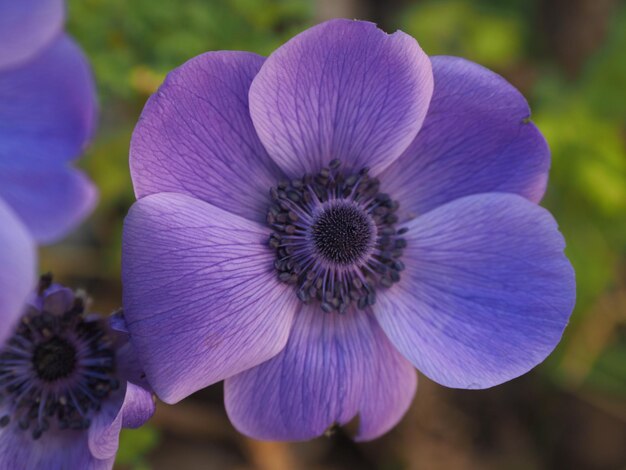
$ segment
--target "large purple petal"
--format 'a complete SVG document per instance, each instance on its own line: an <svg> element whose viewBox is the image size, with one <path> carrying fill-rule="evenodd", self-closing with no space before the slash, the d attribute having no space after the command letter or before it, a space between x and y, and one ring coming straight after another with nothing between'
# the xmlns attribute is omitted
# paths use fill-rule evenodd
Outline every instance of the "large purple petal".
<svg viewBox="0 0 626 470"><path fill-rule="evenodd" d="M537 203L544 194L550 163L549 149L545 140L534 124L528 121L530 110L524 97L510 84L500 76L472 62L457 57L431 57L435 86L431 103L424 124L417 137L400 158L380 175L380 179L390 185L389 190L401 204L399 213L404 219L424 213L442 204L467 195L488 192L509 192L519 194Z"/></svg>
<svg viewBox="0 0 626 470"><path fill-rule="evenodd" d="M250 110L254 124L264 145L273 159L291 176L299 176L308 172L316 173L333 159L338 158L349 168L368 166L377 173L389 165L406 149L422 125L432 93L433 81L430 61L413 38L399 31L389 36L371 23L340 19L329 21L304 31L271 54L252 83L250 91Z"/></svg>
<svg viewBox="0 0 626 470"><path fill-rule="evenodd" d="M28 297L35 286L36 258L36 250L33 242L26 229L5 203L0 198L0 345L11 334L17 320L21 317Z"/></svg>
<svg viewBox="0 0 626 470"><path fill-rule="evenodd" d="M169 74L159 91L148 101L133 135L130 156L131 172L137 197L162 192L177 192L195 196L223 209L253 220L263 221L266 209L268 189L275 184L282 174L275 163L269 158L256 133L248 111L248 93L250 84L265 59L253 53L227 51L206 53L191 60Z"/></svg>
<svg viewBox="0 0 626 470"><path fill-rule="evenodd" d="M379 293L375 313L381 325L395 346L424 374L443 385L461 388L484 388L496 385L521 375L543 361L559 342L575 302L575 283L573 270L563 252L564 242L554 220L546 210L517 195L501 193L492 193L465 197L442 206L412 221L406 237L408 245L405 251L406 268L399 283Z"/></svg>
<svg viewBox="0 0 626 470"><path fill-rule="evenodd" d="M0 52L0 70L27 60L47 45L61 30L63 24L65 9L64 0L0 0Z"/></svg>
<svg viewBox="0 0 626 470"><path fill-rule="evenodd" d="M51 161L67 161L78 156L93 133L96 113L96 97L93 79L87 60L77 45L66 36L61 36L32 60L17 68L0 71L0 167L8 160L21 164L26 168L33 168ZM0 187L5 183L1 180Z"/></svg>
<svg viewBox="0 0 626 470"><path fill-rule="evenodd" d="M20 217L37 241L44 243L51 243L61 238L79 224L84 218L90 214L97 201L97 190L90 180L81 172L61 163L57 164L46 162L39 163L14 160L8 158L0 159L0 197L6 201Z"/></svg>
<svg viewBox="0 0 626 470"><path fill-rule="evenodd" d="M226 380L225 385L225 401L227 411L234 425L243 433L254 438L270 440L304 440L319 436L334 423L345 424L358 414L360 423L357 439L366 440L375 438L386 432L398 422L407 410L415 391L417 383L415 369L392 346L369 312L353 311L343 315L323 313L318 306L303 306L296 316L288 344L282 352L265 363Z"/></svg>
<svg viewBox="0 0 626 470"><path fill-rule="evenodd" d="M92 470L112 470L114 461L114 457L102 460L95 458L90 451L86 432L72 431L67 430L59 432L47 431L39 440L34 440L29 432L20 430L16 423L10 423L8 427L0 428L0 468L15 470L67 470L71 469Z"/></svg>
<svg viewBox="0 0 626 470"><path fill-rule="evenodd" d="M134 204L125 222L123 254L124 310L131 339L149 380L158 396L166 402L175 402L200 389L263 362L278 353L286 343L293 315L298 301L291 288L278 282L273 266L274 254L266 246L268 234L260 225L199 200L180 194L162 193L145 197Z"/></svg>
<svg viewBox="0 0 626 470"><path fill-rule="evenodd" d="M119 435L122 427L129 428L136 428L142 425L151 418L155 410L155 403L150 392L141 387L127 382L124 393L118 393L113 399L108 401L93 418L88 433L88 444L92 455L98 459L109 459L115 457L119 444Z"/></svg>

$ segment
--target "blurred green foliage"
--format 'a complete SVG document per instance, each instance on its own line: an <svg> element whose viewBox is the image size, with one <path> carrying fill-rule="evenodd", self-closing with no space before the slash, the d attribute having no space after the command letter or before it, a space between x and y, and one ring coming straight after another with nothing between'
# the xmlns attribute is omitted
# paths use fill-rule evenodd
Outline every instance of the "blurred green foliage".
<svg viewBox="0 0 626 470"><path fill-rule="evenodd" d="M491 68L496 67L502 68L516 63L523 53L524 27L523 19L512 12L470 2L451 0L431 1L419 4L403 12L400 28L418 39L420 44L429 55L459 55Z"/></svg>
<svg viewBox="0 0 626 470"><path fill-rule="evenodd" d="M531 103L533 119L546 136L552 150L553 162L548 193L544 204L553 212L567 240L567 251L577 272L578 294L577 308L560 348L543 369L549 378L564 386L583 386L606 393L626 396L626 339L624 335L624 305L618 314L596 308L602 298L626 289L626 94L623 90L626 82L626 11L623 7L613 18L606 43L592 56L576 79L566 78L537 32L538 1L428 0L412 4L396 14L394 26L414 35L428 54L462 55L500 72L522 89ZM313 21L313 0L277 0L266 2L249 0L69 0L69 29L86 51L93 64L101 95L102 120L99 135L83 164L101 190L101 204L88 226L97 246L97 275L118 283L122 219L134 198L128 170L128 147L132 129L148 95L154 91L168 71L196 55L209 50L240 49L266 54ZM123 433L119 462L134 468L143 468L142 454L154 446L158 436L150 429ZM599 325L608 333L593 336Z"/></svg>
<svg viewBox="0 0 626 470"><path fill-rule="evenodd" d="M143 0L70 0L70 29L92 58L102 94L129 99L134 98L137 91L146 91L137 82L142 79L136 75L143 70L148 71L147 77L159 77L192 57L207 51L223 49L250 50L263 54L269 53L284 40L300 30L304 20L310 18L311 2L300 0L279 0L268 2L259 2L254 0Z"/></svg>
<svg viewBox="0 0 626 470"><path fill-rule="evenodd" d="M145 470L149 469L149 465L145 462L144 457L148 452L155 448L158 443L159 435L155 429L149 426L145 426L137 429L122 429L120 436L120 446L116 458L116 465L131 467L134 470Z"/></svg>

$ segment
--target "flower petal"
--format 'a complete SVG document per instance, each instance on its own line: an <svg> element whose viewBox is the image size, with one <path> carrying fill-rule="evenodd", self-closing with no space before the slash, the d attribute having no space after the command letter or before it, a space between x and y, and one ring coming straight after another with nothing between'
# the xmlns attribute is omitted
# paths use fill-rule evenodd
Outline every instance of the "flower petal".
<svg viewBox="0 0 626 470"><path fill-rule="evenodd" d="M6 68L27 60L47 45L61 30L64 19L65 8L63 0L2 0L0 4L0 45L0 68Z"/></svg>
<svg viewBox="0 0 626 470"><path fill-rule="evenodd" d="M274 255L266 245L268 232L255 223L188 196L174 193L163 193L145 197L134 204L125 222L123 254L124 310L130 337L151 384L159 397L169 403L175 402L204 387L263 362L278 353L285 345L298 300L291 287L278 283L273 265Z"/></svg>
<svg viewBox="0 0 626 470"><path fill-rule="evenodd" d="M114 343L116 348L116 365L118 376L121 380L131 382L144 388L147 390L152 388L146 380L145 373L137 355L134 346L130 340L125 317L122 311L118 311L108 318L110 330L114 339Z"/></svg>
<svg viewBox="0 0 626 470"><path fill-rule="evenodd" d="M32 163L30 167L17 159L0 159L0 195L20 217L37 241L41 243L51 243L57 241L78 225L93 209L97 201L97 190L90 180L81 172L64 165L47 162L38 164Z"/></svg>
<svg viewBox="0 0 626 470"><path fill-rule="evenodd" d="M35 276L36 270L36 249L33 242L26 229L4 202L0 198L0 345L11 334L16 323L23 313L26 302L36 284Z"/></svg>
<svg viewBox="0 0 626 470"><path fill-rule="evenodd" d="M308 172L316 173L333 159L338 158L349 168L368 166L373 171L381 171L398 157L415 137L423 122L432 93L433 80L430 62L415 40L401 31L388 35L369 22L335 19L311 28L296 36L270 55L253 82L250 91L250 108L252 119L262 141L272 158L291 176L298 177Z"/></svg>
<svg viewBox="0 0 626 470"><path fill-rule="evenodd" d="M389 289L379 292L374 311L381 325L394 345L423 373L440 384L461 388L484 388L496 385L519 376L543 361L559 342L575 302L575 283L573 269L563 252L564 242L554 220L546 210L517 195L501 193L492 193L465 197L442 206L412 221L406 237L408 245L405 251L406 268L399 283Z"/></svg>
<svg viewBox="0 0 626 470"><path fill-rule="evenodd" d="M53 283L46 289L40 293L42 279L40 278L39 283L36 288L31 290L26 302L28 307L31 307L39 312L45 311L57 315L61 315L71 308L75 299L75 293L70 289L58 283Z"/></svg>
<svg viewBox="0 0 626 470"><path fill-rule="evenodd" d="M134 429L140 427L152 417L156 409L156 403L151 392L142 387L128 382L125 400L122 408L123 418L122 426L125 428L130 428Z"/></svg>
<svg viewBox="0 0 626 470"><path fill-rule="evenodd" d="M414 395L417 383L415 370L392 346L369 312L353 311L341 315L324 313L318 306L303 306L296 316L288 344L277 356L262 364L225 381L225 401L227 411L234 425L243 433L254 438L270 440L304 440L319 436L334 423L345 424L358 414L361 421L357 440L373 439L386 432L398 422L406 411Z"/></svg>
<svg viewBox="0 0 626 470"><path fill-rule="evenodd" d="M115 458L119 445L119 436L122 426L123 416L122 407L125 394L120 391L116 395L104 403L100 411L93 416L91 424L88 431L88 448L92 455L99 459Z"/></svg>
<svg viewBox="0 0 626 470"><path fill-rule="evenodd" d="M393 184L389 190L401 204L399 214L404 219L421 214L452 200L468 195L489 192L509 192L519 194L534 202L539 202L545 191L550 163L549 149L545 140L534 124L528 121L530 110L524 97L511 85L498 75L472 62L457 57L431 57L435 86L431 103L424 124L417 137L399 159L379 176L381 180Z"/></svg>
<svg viewBox="0 0 626 470"><path fill-rule="evenodd" d="M79 156L94 130L96 113L96 96L93 79L88 62L77 45L66 36L61 36L32 60L17 68L0 71L0 169L8 160L32 169L51 161L66 161Z"/></svg>
<svg viewBox="0 0 626 470"><path fill-rule="evenodd" d="M137 198L160 192L176 192L192 195L223 209L253 220L265 220L268 190L281 176L280 170L268 156L257 135L249 115L248 104L248 93L251 82L264 61L263 57L247 52L222 51L203 54L189 61L169 74L157 93L148 101L133 135L130 154L131 172Z"/></svg>
<svg viewBox="0 0 626 470"><path fill-rule="evenodd" d="M128 382L124 393L119 393L111 400L104 404L100 412L94 416L88 432L88 445L93 456L103 460L115 457L119 444L119 435L122 427L129 428L136 428L142 425L151 418L155 410L155 403L150 392L143 388Z"/></svg>
<svg viewBox="0 0 626 470"><path fill-rule="evenodd" d="M44 293L42 300L42 310L56 315L62 315L70 310L74 303L75 297L74 293L71 289L62 287L58 285L56 285Z"/></svg>
<svg viewBox="0 0 626 470"><path fill-rule="evenodd" d="M34 440L29 432L20 430L15 423L10 423L8 427L0 428L0 468L16 470L64 470L73 469L96 470L111 470L114 462L114 457L103 460L95 458L90 452L87 440L87 433L78 431L45 432L39 440Z"/></svg>

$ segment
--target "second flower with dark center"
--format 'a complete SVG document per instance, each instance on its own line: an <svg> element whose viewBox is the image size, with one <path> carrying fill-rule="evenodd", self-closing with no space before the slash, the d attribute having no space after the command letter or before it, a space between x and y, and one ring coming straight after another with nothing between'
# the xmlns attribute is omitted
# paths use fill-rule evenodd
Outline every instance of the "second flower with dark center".
<svg viewBox="0 0 626 470"><path fill-rule="evenodd" d="M376 302L376 288L389 287L400 280L400 272L405 268L400 259L407 242L402 237L405 229L396 230L398 202L380 190L380 181L369 176L367 167L351 174L340 170L340 161L334 159L327 168L323 168L318 174L281 182L269 191L272 201L267 216L267 222L273 230L269 240L269 246L276 250L275 268L281 281L295 286L298 297L304 303L318 302L323 310L345 312L352 303L362 310Z"/></svg>
<svg viewBox="0 0 626 470"><path fill-rule="evenodd" d="M0 396L8 406L9 413L0 417L0 426L7 426L12 423L23 431L29 430L34 439L39 439L49 428L83 430L90 426L92 414L100 409L103 401L121 385L115 374L115 354L111 338L102 321L96 318L87 318L84 311L84 300L76 296L70 308L62 312L47 311L45 303L42 310L30 307L18 325L14 333L0 352ZM44 276L41 280L40 293L50 288L50 279Z"/></svg>

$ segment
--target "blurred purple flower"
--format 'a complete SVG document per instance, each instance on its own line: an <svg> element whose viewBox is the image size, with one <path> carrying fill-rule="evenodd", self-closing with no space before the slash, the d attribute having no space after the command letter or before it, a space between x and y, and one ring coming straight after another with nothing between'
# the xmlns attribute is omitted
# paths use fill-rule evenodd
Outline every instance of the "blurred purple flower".
<svg viewBox="0 0 626 470"><path fill-rule="evenodd" d="M297 440L318 436L334 423L343 424L359 415L358 440L374 439L395 425L407 409L417 387L414 366L442 385L463 388L486 388L517 377L541 362L559 342L575 301L574 271L563 253L564 242L551 215L536 204L544 194L550 162L547 144L529 118L529 108L522 95L501 77L469 61L451 57L427 57L413 38L399 31L389 36L367 22L334 20L302 32L265 59L252 53L222 51L199 55L171 73L146 106L132 137L130 161L137 201L126 218L123 258L124 303L131 337L151 384L162 399L171 403L224 378L226 410L237 429L255 438Z"/></svg>
<svg viewBox="0 0 626 470"><path fill-rule="evenodd" d="M34 268L34 249L26 241L25 230L6 208L1 207L0 216L0 260L10 262L15 269L15 277L0 277L0 306L5 317L0 327L0 468L20 470L79 469L91 470L112 468L122 427L138 427L150 418L154 411L155 404L151 393L143 387L141 375L126 333L112 329L119 318L109 324L96 315L85 313L83 298L43 277L38 292L27 296L26 291L31 287Z"/></svg>
<svg viewBox="0 0 626 470"><path fill-rule="evenodd" d="M96 190L86 176L71 166L72 160L80 155L94 131L96 112L96 97L92 75L86 59L76 44L62 32L64 16L64 2L60 0L0 0L0 196L20 218L37 241L44 243L56 241L68 232L90 213L96 201Z"/></svg>

